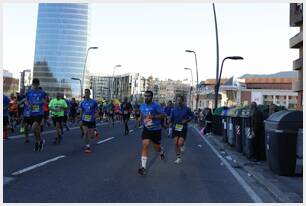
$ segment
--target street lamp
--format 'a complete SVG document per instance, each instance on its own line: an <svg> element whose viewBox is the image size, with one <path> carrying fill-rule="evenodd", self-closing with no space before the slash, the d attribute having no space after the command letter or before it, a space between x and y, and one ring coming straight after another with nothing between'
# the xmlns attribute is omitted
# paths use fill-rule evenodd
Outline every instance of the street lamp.
<svg viewBox="0 0 306 206"><path fill-rule="evenodd" d="M195 55L196 70L197 83L196 90L196 110L198 110L198 99L199 101L198 87L199 83L198 85L198 70L197 61L196 52L191 50L185 50L185 52L192 53Z"/></svg>
<svg viewBox="0 0 306 206"><path fill-rule="evenodd" d="M70 78L73 80L81 81L80 82L81 95L81 99L82 101L83 93L82 80L78 78Z"/></svg>
<svg viewBox="0 0 306 206"><path fill-rule="evenodd" d="M84 79L86 67L87 60L88 54L90 49L98 49L98 47L89 47L87 50L85 61L84 66L82 77L82 89L84 86Z"/></svg>
<svg viewBox="0 0 306 206"><path fill-rule="evenodd" d="M218 108L217 107L218 101L217 103L218 96L217 98L218 94L217 87L218 83L219 69L219 48L218 33L217 20L215 8L214 2L213 4L214 19L215 27L216 44L216 72L215 89L215 104L214 109Z"/></svg>
<svg viewBox="0 0 306 206"><path fill-rule="evenodd" d="M115 65L113 69L112 83L112 88L111 95L111 99L113 99L113 94L114 90L113 92L114 83L114 79L115 69L118 67L122 67L122 65Z"/></svg>
<svg viewBox="0 0 306 206"><path fill-rule="evenodd" d="M243 57L239 56L227 56L229 57L225 57L222 61L220 72L219 76L217 80L216 88L215 101L215 105L217 105L218 101L218 95L220 84L221 78L223 67L225 60L229 59L234 60L243 60ZM214 107L217 108L217 106Z"/></svg>
<svg viewBox="0 0 306 206"><path fill-rule="evenodd" d="M193 108L193 103L192 94L192 90L194 85L193 84L194 80L193 82L193 76L192 69L190 68L183 68L186 70L190 70L191 74L191 79L192 83L190 91L190 95L191 105L192 110Z"/></svg>

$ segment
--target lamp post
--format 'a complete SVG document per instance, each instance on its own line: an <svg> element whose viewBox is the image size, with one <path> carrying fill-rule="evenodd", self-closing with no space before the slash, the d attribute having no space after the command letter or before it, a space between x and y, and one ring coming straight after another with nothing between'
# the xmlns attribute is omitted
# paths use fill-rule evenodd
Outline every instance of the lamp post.
<svg viewBox="0 0 306 206"><path fill-rule="evenodd" d="M193 111L193 100L192 95L193 85L194 87L193 83L194 81L193 80L193 76L192 69L190 68L183 68L186 70L190 70L191 74L191 79L192 83L191 86L190 93L191 107Z"/></svg>
<svg viewBox="0 0 306 206"><path fill-rule="evenodd" d="M216 44L216 72L215 89L215 102L214 109L218 108L217 107L218 101L218 93L217 89L219 72L219 48L218 35L217 20L215 8L214 2L213 4L214 20L215 24L215 28Z"/></svg>
<svg viewBox="0 0 306 206"><path fill-rule="evenodd" d="M82 80L78 78L71 78L72 80L76 80L80 81L81 97L80 99L82 100L83 94Z"/></svg>
<svg viewBox="0 0 306 206"><path fill-rule="evenodd" d="M191 50L185 50L185 52L192 53L193 53L195 57L196 69L197 84L196 87L196 110L198 110L198 99L199 101L198 87L199 83L198 85L198 72L197 59L196 52Z"/></svg>
<svg viewBox="0 0 306 206"><path fill-rule="evenodd" d="M217 80L216 89L215 102L219 103L218 102L218 94L220 86L221 78L223 67L225 60L229 59L234 60L243 60L243 57L239 56L227 56L229 57L225 57L222 61L220 72L219 76ZM214 107L217 108L217 106Z"/></svg>
<svg viewBox="0 0 306 206"><path fill-rule="evenodd" d="M84 79L86 68L87 59L88 55L90 49L98 49L98 47L89 47L87 50L85 61L83 70L82 79L82 89L84 86Z"/></svg>
<svg viewBox="0 0 306 206"><path fill-rule="evenodd" d="M118 67L122 67L122 65L115 65L113 69L112 83L112 88L111 95L111 99L113 99L113 92L114 94L113 87L115 86L114 83L114 79L115 69Z"/></svg>

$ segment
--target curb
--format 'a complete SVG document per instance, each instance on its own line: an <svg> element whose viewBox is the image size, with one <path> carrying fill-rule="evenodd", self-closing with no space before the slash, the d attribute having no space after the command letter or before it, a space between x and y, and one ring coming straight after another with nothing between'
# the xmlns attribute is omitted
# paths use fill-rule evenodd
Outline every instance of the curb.
<svg viewBox="0 0 306 206"><path fill-rule="evenodd" d="M281 203L294 203L296 202L287 197L287 195L278 189L277 186L274 185L270 183L259 173L255 172L249 167L241 163L241 157L237 158L235 158L240 169L241 168L242 169L253 176L256 181L265 188ZM231 152L226 146L222 145L224 143L220 142L217 138L213 137L217 135L211 135L207 136L209 140L209 141L213 141L220 151L220 149L230 153L227 153L232 156L238 156L235 154L231 154ZM194 126L195 129L199 131L199 128L196 126ZM235 167L232 165L231 163L232 167Z"/></svg>

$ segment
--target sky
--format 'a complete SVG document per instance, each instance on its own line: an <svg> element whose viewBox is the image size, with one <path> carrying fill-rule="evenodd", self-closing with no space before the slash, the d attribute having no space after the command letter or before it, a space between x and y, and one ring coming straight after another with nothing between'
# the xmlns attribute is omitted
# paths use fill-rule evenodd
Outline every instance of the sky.
<svg viewBox="0 0 306 206"><path fill-rule="evenodd" d="M99 50L91 50L88 57L89 69L91 73L112 74L115 65L122 64L122 68L117 68L115 74L123 74L129 72L138 72L145 76L152 75L160 79L191 79L190 71L183 70L185 67L193 69L193 80L196 81L195 59L193 54L184 52L187 49L197 51L199 81L216 77L216 43L213 11L211 3L90 3L90 29L89 46L98 46ZM222 77L240 76L247 73L252 74L267 74L292 70L292 61L298 58L298 50L289 48L289 39L298 33L298 28L289 27L289 3L215 3L219 37L220 66L223 58L227 56L242 56L245 60L226 60L223 69ZM6 3L3 7L3 66L17 77L20 71L33 68L38 7L38 3Z"/></svg>

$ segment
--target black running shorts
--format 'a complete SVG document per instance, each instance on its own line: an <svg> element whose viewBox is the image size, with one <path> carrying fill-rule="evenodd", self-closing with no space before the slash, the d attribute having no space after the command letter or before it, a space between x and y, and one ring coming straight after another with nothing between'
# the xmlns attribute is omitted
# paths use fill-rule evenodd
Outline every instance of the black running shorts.
<svg viewBox="0 0 306 206"><path fill-rule="evenodd" d="M152 141L154 143L159 145L161 141L161 130L148 130L144 127L142 134L142 138L143 140L148 139Z"/></svg>
<svg viewBox="0 0 306 206"><path fill-rule="evenodd" d="M52 117L53 125L56 126L57 121L58 123L62 123L63 119L63 116L54 116Z"/></svg>
<svg viewBox="0 0 306 206"><path fill-rule="evenodd" d="M90 122L82 121L82 125L88 127L86 128L92 129L96 128L96 122L94 121L95 122Z"/></svg>
<svg viewBox="0 0 306 206"><path fill-rule="evenodd" d="M185 141L187 134L187 128L188 127L184 126L182 131L176 131L175 128L172 128L172 132L173 130L172 134L172 138L179 137L184 139Z"/></svg>

